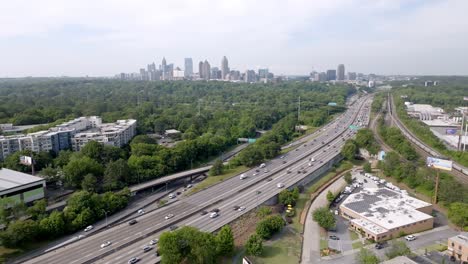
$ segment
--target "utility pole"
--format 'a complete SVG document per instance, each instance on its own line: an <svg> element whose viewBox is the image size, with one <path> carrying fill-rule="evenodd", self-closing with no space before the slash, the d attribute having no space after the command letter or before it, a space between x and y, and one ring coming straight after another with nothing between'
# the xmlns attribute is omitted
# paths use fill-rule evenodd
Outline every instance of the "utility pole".
<svg viewBox="0 0 468 264"><path fill-rule="evenodd" d="M301 106L300 96L299 95L298 102L298 122L300 120L300 116Z"/></svg>
<svg viewBox="0 0 468 264"><path fill-rule="evenodd" d="M433 202L434 206L437 202L438 193L439 181L439 171L441 170L437 169L436 170L436 174L437 172L436 177L435 188L434 193Z"/></svg>

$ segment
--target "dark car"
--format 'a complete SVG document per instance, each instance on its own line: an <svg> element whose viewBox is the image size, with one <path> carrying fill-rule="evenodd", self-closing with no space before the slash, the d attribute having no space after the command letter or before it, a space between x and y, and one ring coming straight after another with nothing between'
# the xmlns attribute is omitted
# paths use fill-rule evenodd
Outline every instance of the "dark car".
<svg viewBox="0 0 468 264"><path fill-rule="evenodd" d="M133 225L139 222L135 219L132 220L128 222L129 225Z"/></svg>
<svg viewBox="0 0 468 264"><path fill-rule="evenodd" d="M376 243L375 246L376 249L382 249L383 247L383 245L379 243Z"/></svg>
<svg viewBox="0 0 468 264"><path fill-rule="evenodd" d="M328 237L332 240L340 240L339 237L335 236L336 235L332 235Z"/></svg>
<svg viewBox="0 0 468 264"><path fill-rule="evenodd" d="M284 159L282 163L284 164L287 163L286 159L285 161Z"/></svg>
<svg viewBox="0 0 468 264"><path fill-rule="evenodd" d="M367 179L364 179L364 183L367 183L368 182Z"/></svg>
<svg viewBox="0 0 468 264"><path fill-rule="evenodd" d="M173 225L168 228L172 231L177 229L179 227L175 225Z"/></svg>
<svg viewBox="0 0 468 264"><path fill-rule="evenodd" d="M210 211L213 212L218 213L220 210L217 208L215 208Z"/></svg>
<svg viewBox="0 0 468 264"><path fill-rule="evenodd" d="M235 205L237 206L233 206L233 210L237 210L236 211L241 207L239 206Z"/></svg>
<svg viewBox="0 0 468 264"><path fill-rule="evenodd" d="M273 179L272 178L268 178L267 181L268 182L272 181Z"/></svg>
<svg viewBox="0 0 468 264"><path fill-rule="evenodd" d="M202 210L200 214L202 215L206 215L208 212L204 210L203 211Z"/></svg>

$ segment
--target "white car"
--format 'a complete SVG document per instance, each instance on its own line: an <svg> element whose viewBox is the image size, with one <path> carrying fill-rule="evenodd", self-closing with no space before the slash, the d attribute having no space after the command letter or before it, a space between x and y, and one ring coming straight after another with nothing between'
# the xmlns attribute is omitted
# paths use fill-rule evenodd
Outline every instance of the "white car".
<svg viewBox="0 0 468 264"><path fill-rule="evenodd" d="M173 214L169 214L165 216L166 221L167 220L172 218L175 216Z"/></svg>
<svg viewBox="0 0 468 264"><path fill-rule="evenodd" d="M243 211L247 208L243 206L242 206L238 208L238 211Z"/></svg>
<svg viewBox="0 0 468 264"><path fill-rule="evenodd" d="M186 187L187 189L188 187L188 189L193 187L192 184L188 184Z"/></svg>
<svg viewBox="0 0 468 264"><path fill-rule="evenodd" d="M102 245L101 243L101 248L104 248L110 246L112 243L109 241L104 242Z"/></svg>
<svg viewBox="0 0 468 264"><path fill-rule="evenodd" d="M219 213L213 212L208 216L211 218L215 218L219 215L217 214Z"/></svg>
<svg viewBox="0 0 468 264"><path fill-rule="evenodd" d="M412 241L416 239L417 238L413 235L409 235L404 238L408 241Z"/></svg>
<svg viewBox="0 0 468 264"><path fill-rule="evenodd" d="M177 198L176 197L176 195L174 193L170 193L168 197L171 199Z"/></svg>
<svg viewBox="0 0 468 264"><path fill-rule="evenodd" d="M278 183L277 186L277 188L283 188L284 186L284 184L282 183Z"/></svg>
<svg viewBox="0 0 468 264"><path fill-rule="evenodd" d="M128 264L133 264L138 262L139 260L139 258L135 257L131 258L129 261L128 259Z"/></svg>
<svg viewBox="0 0 468 264"><path fill-rule="evenodd" d="M142 209L140 209L136 212L139 214L143 214L146 212Z"/></svg>
<svg viewBox="0 0 468 264"><path fill-rule="evenodd" d="M241 174L240 177L241 181L242 180L247 178L247 175L243 174Z"/></svg>
<svg viewBox="0 0 468 264"><path fill-rule="evenodd" d="M84 230L84 232L87 232L93 229L93 226L91 225L89 226L87 226Z"/></svg>
<svg viewBox="0 0 468 264"><path fill-rule="evenodd" d="M260 168L265 168L266 166L265 162L264 164L263 162L260 166Z"/></svg>
<svg viewBox="0 0 468 264"><path fill-rule="evenodd" d="M155 239L151 240L149 244L152 245L156 245L157 244L159 240L158 239Z"/></svg>
<svg viewBox="0 0 468 264"><path fill-rule="evenodd" d="M78 235L77 239L81 239L85 237L84 235Z"/></svg>

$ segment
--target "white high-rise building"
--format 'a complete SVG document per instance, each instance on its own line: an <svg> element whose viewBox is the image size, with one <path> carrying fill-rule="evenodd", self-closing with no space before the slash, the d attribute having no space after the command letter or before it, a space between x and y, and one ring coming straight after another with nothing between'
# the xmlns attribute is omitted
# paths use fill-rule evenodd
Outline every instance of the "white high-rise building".
<svg viewBox="0 0 468 264"><path fill-rule="evenodd" d="M188 78L192 76L193 74L193 63L192 58L185 58L184 62L185 62L184 74L185 78Z"/></svg>
<svg viewBox="0 0 468 264"><path fill-rule="evenodd" d="M226 75L230 72L228 64L228 61L226 57L227 56L223 56L221 63L221 79L226 79Z"/></svg>

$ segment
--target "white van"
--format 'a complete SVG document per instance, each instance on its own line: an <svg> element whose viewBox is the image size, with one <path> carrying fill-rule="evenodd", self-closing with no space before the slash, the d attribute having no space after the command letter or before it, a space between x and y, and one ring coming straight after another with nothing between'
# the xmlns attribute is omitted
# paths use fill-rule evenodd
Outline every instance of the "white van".
<svg viewBox="0 0 468 264"><path fill-rule="evenodd" d="M260 168L265 168L266 166L265 162L264 164L263 162L260 166Z"/></svg>

